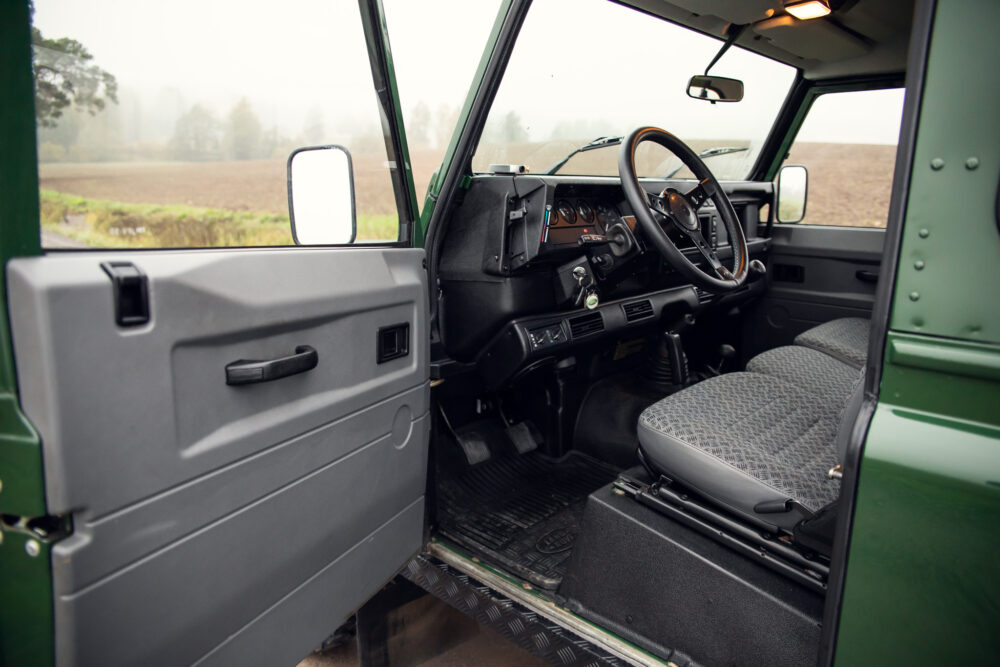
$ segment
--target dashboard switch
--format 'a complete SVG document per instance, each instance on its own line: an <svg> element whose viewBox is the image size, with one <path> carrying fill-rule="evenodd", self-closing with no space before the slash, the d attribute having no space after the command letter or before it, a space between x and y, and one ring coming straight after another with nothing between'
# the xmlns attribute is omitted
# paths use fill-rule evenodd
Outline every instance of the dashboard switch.
<svg viewBox="0 0 1000 667"><path fill-rule="evenodd" d="M532 349L538 349L565 342L566 335L562 328L561 324L554 324L534 329L528 331L528 338Z"/></svg>

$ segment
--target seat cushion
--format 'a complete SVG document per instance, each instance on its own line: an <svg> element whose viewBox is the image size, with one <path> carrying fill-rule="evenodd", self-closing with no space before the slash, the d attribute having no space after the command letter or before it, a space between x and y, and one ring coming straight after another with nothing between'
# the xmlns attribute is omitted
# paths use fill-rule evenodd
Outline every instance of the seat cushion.
<svg viewBox="0 0 1000 667"><path fill-rule="evenodd" d="M838 497L840 482L828 479L826 472L839 461L834 443L843 406L773 376L746 372L728 374L706 380L656 402L641 414L637 431L643 457L649 467L697 491L700 495L761 524L790 530L803 516L800 512L760 513L753 509L762 503L780 503L788 499L796 500L813 513Z"/></svg>
<svg viewBox="0 0 1000 667"><path fill-rule="evenodd" d="M812 348L793 345L771 349L756 356L747 363L746 370L752 372L759 373L784 380L842 406L847 402L862 371L835 358Z"/></svg>
<svg viewBox="0 0 1000 667"><path fill-rule="evenodd" d="M870 320L859 318L840 318L812 328L798 335L794 340L794 344L814 349L832 356L859 369L865 365L868 347Z"/></svg>

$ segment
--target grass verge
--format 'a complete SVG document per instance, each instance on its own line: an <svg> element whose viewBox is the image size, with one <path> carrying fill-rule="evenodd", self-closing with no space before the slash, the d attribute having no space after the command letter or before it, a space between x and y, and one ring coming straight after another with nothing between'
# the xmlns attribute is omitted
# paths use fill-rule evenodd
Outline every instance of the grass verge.
<svg viewBox="0 0 1000 667"><path fill-rule="evenodd" d="M137 204L82 197L41 188L40 197L42 228L94 247L105 248L168 248L201 247L280 246L293 244L288 216L263 212L242 211L174 205ZM398 225L396 216L358 213L357 240L362 241L396 240Z"/></svg>

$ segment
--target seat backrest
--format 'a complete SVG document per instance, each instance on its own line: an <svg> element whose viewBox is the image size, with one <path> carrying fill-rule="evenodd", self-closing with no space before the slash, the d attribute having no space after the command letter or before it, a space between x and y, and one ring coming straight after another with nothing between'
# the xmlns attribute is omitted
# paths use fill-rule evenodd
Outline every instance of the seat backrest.
<svg viewBox="0 0 1000 667"><path fill-rule="evenodd" d="M838 431L835 443L838 454L838 460L843 463L846 456L846 451L850 441L852 431L863 402L865 373L863 369L854 384L850 397L845 405L840 417Z"/></svg>

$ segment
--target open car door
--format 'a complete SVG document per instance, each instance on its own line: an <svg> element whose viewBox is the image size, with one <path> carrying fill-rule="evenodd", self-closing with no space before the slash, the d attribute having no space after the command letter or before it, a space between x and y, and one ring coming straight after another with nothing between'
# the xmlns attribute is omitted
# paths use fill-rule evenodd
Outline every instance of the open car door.
<svg viewBox="0 0 1000 667"><path fill-rule="evenodd" d="M294 665L381 587L419 550L423 534L429 419L427 288L422 249L410 247L416 208L380 3L361 0L359 25L363 25L384 131L400 231L398 239L369 246L91 251L86 249L13 259L7 266L8 300L21 408L41 438L47 511L71 529L51 547L55 660L58 665ZM239 383L249 359L277 372L278 380ZM330 63L365 68L367 63Z"/></svg>

